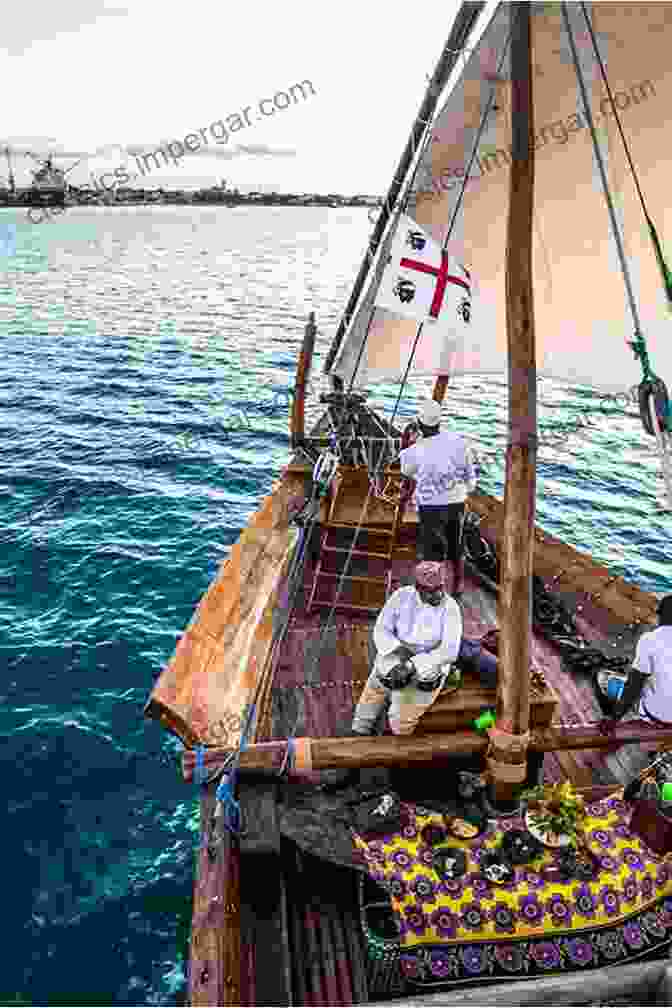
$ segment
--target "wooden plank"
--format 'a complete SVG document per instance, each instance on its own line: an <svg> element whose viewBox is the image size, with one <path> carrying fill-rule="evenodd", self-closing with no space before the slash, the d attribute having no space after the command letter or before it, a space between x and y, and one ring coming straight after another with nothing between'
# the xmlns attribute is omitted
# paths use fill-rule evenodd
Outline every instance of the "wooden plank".
<svg viewBox="0 0 672 1008"><path fill-rule="evenodd" d="M633 1005L652 1003L658 988L663 986L668 958L654 962L614 966L603 969L578 971L567 976L533 978L511 983L481 984L475 989L454 989L435 994L421 994L415 997L404 998L393 1001L395 1008L449 1008L449 1006L474 1005L522 1006L531 1005L604 1005L625 1002L629 997ZM370 1008L389 1008L391 1001L369 1002Z"/></svg>
<svg viewBox="0 0 672 1008"><path fill-rule="evenodd" d="M637 721L619 722L608 736L599 731L598 724L565 728L547 728L532 732L531 748L556 753L566 750L593 749L606 749L628 743L665 743L672 744L672 729L654 728Z"/></svg>
<svg viewBox="0 0 672 1008"><path fill-rule="evenodd" d="M603 567L588 554L582 553L535 525L534 572L553 588L560 584L564 590L572 590L583 599L587 594L583 588L595 571L605 571ZM608 590L598 595L593 601L597 608L603 611L605 616L620 626L657 624L656 612L658 601L656 596L623 579L615 578ZM495 548L499 554L501 550L503 504L491 496L476 491L469 497L469 509L481 516L480 532Z"/></svg>
<svg viewBox="0 0 672 1008"><path fill-rule="evenodd" d="M236 744L240 731L240 715L253 695L264 669L275 626L279 599L297 532L289 526L289 502L297 481L293 478L282 481L264 501L246 527L201 601L169 664L159 676L145 711L145 716L159 719L187 745L193 745L196 738L206 744Z"/></svg>
<svg viewBox="0 0 672 1008"><path fill-rule="evenodd" d="M290 431L292 446L296 448L305 435L305 405L306 387L311 366L317 329L315 323L315 315L312 311L304 331L304 336L297 366L294 395L290 423Z"/></svg>
<svg viewBox="0 0 672 1008"><path fill-rule="evenodd" d="M372 531L380 532L381 525L391 529L394 513L394 508L371 495L367 501L369 489L369 476L367 468L361 468L361 475L356 478L350 473L340 478L328 518L328 524L335 527L339 525L358 525L361 520L362 526L373 527Z"/></svg>
<svg viewBox="0 0 672 1008"><path fill-rule="evenodd" d="M441 694L420 720L416 731L421 732L430 732L447 731L470 727L471 723L485 708L494 709L496 702L496 690L484 688L473 673L465 673L462 684L459 689L452 693ZM558 699L552 689L548 688L542 693L534 693L530 700L530 717L532 726L537 727L550 726L558 704Z"/></svg>
<svg viewBox="0 0 672 1008"><path fill-rule="evenodd" d="M593 782L593 777L590 771L586 768L578 764L572 753L567 751L562 751L555 754L560 765L564 773L573 785L583 788L589 788Z"/></svg>

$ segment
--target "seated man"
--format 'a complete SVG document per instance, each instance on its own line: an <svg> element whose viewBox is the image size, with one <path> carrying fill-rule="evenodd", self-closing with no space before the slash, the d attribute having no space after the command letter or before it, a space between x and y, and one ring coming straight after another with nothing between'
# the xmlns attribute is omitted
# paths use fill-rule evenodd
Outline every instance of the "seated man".
<svg viewBox="0 0 672 1008"><path fill-rule="evenodd" d="M614 719L608 719L602 723L603 730L608 734L620 716L626 721L639 720L650 726L668 728L672 727L672 595L668 595L659 602L658 609L659 626L655 629L642 634L638 641L629 678L614 712ZM648 747L635 742L621 747L620 751L627 754L632 773L637 774L646 767L649 757Z"/></svg>
<svg viewBox="0 0 672 1008"><path fill-rule="evenodd" d="M482 651L478 642L462 639L462 613L456 601L445 593L443 581L443 566L437 562L422 562L414 570L415 585L400 588L391 595L379 615L374 628L374 642L378 655L354 714L352 728L353 734L370 735L387 700L391 698L389 714L390 726L394 734L411 734L422 715L438 696L453 664L472 665L489 688L496 685L497 659Z"/></svg>

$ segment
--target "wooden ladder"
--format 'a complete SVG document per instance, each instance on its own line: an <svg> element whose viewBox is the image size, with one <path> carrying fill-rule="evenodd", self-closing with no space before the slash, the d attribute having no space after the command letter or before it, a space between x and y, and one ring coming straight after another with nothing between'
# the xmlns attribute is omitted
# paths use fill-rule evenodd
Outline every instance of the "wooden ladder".
<svg viewBox="0 0 672 1008"><path fill-rule="evenodd" d="M365 484L361 474L354 470L339 481L330 506L322 535L319 555L307 607L308 615L316 608L326 607L344 610L376 613L380 611L391 591L393 553L400 522L399 509L374 499L370 500L357 534L363 503L368 493L368 477ZM349 553L351 560L348 571L343 575Z"/></svg>

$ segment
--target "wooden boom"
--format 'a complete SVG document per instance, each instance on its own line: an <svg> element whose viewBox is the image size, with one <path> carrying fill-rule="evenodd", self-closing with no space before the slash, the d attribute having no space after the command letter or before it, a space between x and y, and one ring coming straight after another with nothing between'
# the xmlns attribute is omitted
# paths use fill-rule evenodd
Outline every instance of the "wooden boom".
<svg viewBox="0 0 672 1008"><path fill-rule="evenodd" d="M297 739L297 770L343 769L382 766L404 766L411 763L428 763L434 759L485 752L489 744L488 738L473 731L466 731L450 734L395 736ZM635 742L672 744L672 728L653 728L638 722L626 722L616 725L612 733L605 735L594 725L566 728L549 728L531 732L530 751L551 752L582 749L602 749ZM240 769L280 771L287 753L286 740L249 745L240 755ZM204 754L204 768L209 774L219 771L230 756L230 751L218 748L207 748ZM188 782L193 779L196 762L196 750L188 749L182 755L183 777Z"/></svg>

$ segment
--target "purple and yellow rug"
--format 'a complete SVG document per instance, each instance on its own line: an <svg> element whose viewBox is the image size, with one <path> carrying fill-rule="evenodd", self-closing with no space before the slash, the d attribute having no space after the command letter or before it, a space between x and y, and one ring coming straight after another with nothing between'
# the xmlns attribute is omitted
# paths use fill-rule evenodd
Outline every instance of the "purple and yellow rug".
<svg viewBox="0 0 672 1008"><path fill-rule="evenodd" d="M467 853L467 871L460 879L442 881L434 869L431 850L419 835L426 825L444 825L441 815L405 803L402 832L353 837L372 879L388 890L399 933L401 967L409 980L424 986L437 986L453 981L521 978L626 962L664 946L672 940L672 861L653 853L629 827L631 807L614 798L590 805L584 831L589 849L598 858L600 870L592 881L548 882L540 873L557 862L557 853L547 848L533 863L516 868L511 883L495 886L482 876L479 866L484 855L498 846L505 830L525 828L521 819L502 819L474 840L450 840L451 845Z"/></svg>

